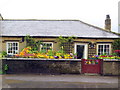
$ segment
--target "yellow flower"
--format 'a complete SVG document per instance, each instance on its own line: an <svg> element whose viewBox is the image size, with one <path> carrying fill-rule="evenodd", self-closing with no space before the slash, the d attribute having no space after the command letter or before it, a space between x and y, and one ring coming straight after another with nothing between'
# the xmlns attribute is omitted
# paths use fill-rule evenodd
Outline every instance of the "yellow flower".
<svg viewBox="0 0 120 90"><path fill-rule="evenodd" d="M31 51L27 50L25 51L28 53Z"/></svg>
<svg viewBox="0 0 120 90"><path fill-rule="evenodd" d="M50 59L54 59L54 57L52 56L50 56Z"/></svg>
<svg viewBox="0 0 120 90"><path fill-rule="evenodd" d="M62 59L61 55L60 57L59 55L59 59Z"/></svg>
<svg viewBox="0 0 120 90"><path fill-rule="evenodd" d="M49 59L49 56L46 55L45 58Z"/></svg>
<svg viewBox="0 0 120 90"><path fill-rule="evenodd" d="M73 59L73 57L69 57L69 59Z"/></svg>
<svg viewBox="0 0 120 90"><path fill-rule="evenodd" d="M29 58L34 58L34 56L29 56Z"/></svg>
<svg viewBox="0 0 120 90"><path fill-rule="evenodd" d="M25 53L24 52L20 52L20 55L24 55Z"/></svg>
<svg viewBox="0 0 120 90"><path fill-rule="evenodd" d="M39 58L45 58L45 55L39 54L36 56Z"/></svg>

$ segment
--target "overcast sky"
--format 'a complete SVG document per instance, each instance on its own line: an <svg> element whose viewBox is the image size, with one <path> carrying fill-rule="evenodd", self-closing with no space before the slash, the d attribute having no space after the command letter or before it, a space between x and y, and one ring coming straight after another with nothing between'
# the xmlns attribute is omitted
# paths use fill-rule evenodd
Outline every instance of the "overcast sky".
<svg viewBox="0 0 120 90"><path fill-rule="evenodd" d="M104 28L104 22L107 14L109 14L111 18L112 22L112 31L117 32L118 32L118 3L120 0L0 0L0 12L2 15L4 19L60 19L71 19L80 20L85 22L99 27Z"/></svg>

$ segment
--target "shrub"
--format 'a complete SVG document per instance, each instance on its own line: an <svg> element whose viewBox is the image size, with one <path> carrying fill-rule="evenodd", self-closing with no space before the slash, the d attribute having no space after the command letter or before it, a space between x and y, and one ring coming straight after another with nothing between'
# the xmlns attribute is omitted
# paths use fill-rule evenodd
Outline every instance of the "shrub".
<svg viewBox="0 0 120 90"><path fill-rule="evenodd" d="M1 55L2 53L2 57L6 57L7 56L7 52L6 51L2 51Z"/></svg>

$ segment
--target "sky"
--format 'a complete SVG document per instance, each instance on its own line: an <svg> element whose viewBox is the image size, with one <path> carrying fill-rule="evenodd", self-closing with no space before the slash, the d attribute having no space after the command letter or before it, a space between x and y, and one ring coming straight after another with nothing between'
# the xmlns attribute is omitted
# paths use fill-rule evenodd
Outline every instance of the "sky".
<svg viewBox="0 0 120 90"><path fill-rule="evenodd" d="M106 15L109 14L111 19L112 27L112 31L114 32L118 32L118 3L120 0L0 0L0 12L2 15L4 19L35 19L50 20L55 19L59 20L63 19L68 20L70 19L75 20L80 20L89 24L103 28L104 28Z"/></svg>
<svg viewBox="0 0 120 90"><path fill-rule="evenodd" d="M118 17L118 33L120 33L120 17ZM118 7L118 16L120 16L120 2L119 0Z"/></svg>

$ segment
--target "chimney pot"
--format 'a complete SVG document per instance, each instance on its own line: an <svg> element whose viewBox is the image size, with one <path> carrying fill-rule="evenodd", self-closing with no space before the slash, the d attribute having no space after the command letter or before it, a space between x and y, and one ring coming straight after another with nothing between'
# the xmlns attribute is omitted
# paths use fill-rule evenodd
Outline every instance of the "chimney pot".
<svg viewBox="0 0 120 90"><path fill-rule="evenodd" d="M110 31L111 31L111 22L110 15L106 15L105 26L105 30Z"/></svg>
<svg viewBox="0 0 120 90"><path fill-rule="evenodd" d="M106 15L106 19L109 18L111 17L108 15Z"/></svg>

